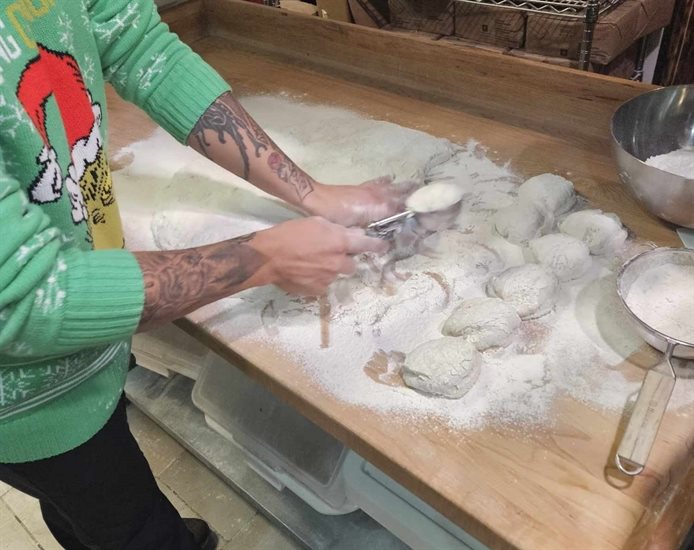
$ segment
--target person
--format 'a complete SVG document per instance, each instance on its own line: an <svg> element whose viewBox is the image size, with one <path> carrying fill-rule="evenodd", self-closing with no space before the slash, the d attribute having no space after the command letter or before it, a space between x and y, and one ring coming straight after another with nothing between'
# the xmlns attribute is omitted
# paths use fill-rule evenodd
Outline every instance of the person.
<svg viewBox="0 0 694 550"><path fill-rule="evenodd" d="M39 499L44 520L59 543L67 549L186 549L215 547L214 536L204 522L183 520L161 492L127 425L123 389L129 362L131 335L174 320L208 303L252 287L274 284L291 293L320 295L337 276L353 272L355 254L384 251L384 242L366 236L357 226L393 214L401 202L397 187L384 178L353 186L331 186L314 180L287 157L239 104L222 78L163 25L151 0L0 0L0 371L0 480ZM307 216L250 235L186 250L131 252L124 249L118 209L107 161L105 80L124 98L138 105L174 137L262 189L300 208Z"/></svg>

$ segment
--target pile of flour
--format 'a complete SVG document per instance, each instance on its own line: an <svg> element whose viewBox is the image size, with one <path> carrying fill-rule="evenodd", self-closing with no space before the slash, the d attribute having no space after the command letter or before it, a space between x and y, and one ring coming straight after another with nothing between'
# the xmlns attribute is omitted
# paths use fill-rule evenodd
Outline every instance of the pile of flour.
<svg viewBox="0 0 694 550"><path fill-rule="evenodd" d="M385 174L394 174L398 180L423 179L457 182L463 193L463 208L454 227L424 240L415 256L364 260L356 277L338 281L329 295L330 319L322 318L318 301L293 298L272 287L253 289L198 310L192 317L228 341L272 346L287 356L319 386L337 399L404 420L434 415L450 426L471 428L493 423L508 425L550 424L556 399L568 395L593 407L621 410L640 382L625 378L618 365L644 345L628 323L615 292L615 271L624 260L643 249L631 242L613 257L592 257L590 269L579 279L562 283L555 311L539 319L524 321L514 342L506 348L485 350L479 379L463 398L456 400L427 397L404 386L399 373L406 354L424 342L441 337L441 327L461 300L484 296L488 279L504 269L526 263L524 248L499 237L492 223L495 212L514 203L520 179L508 166L493 163L484 147L473 141L462 146L419 132L330 107L301 105L278 97L247 98L243 103L281 147L313 176L327 183L357 183ZM296 216L294 212L159 132L122 152L122 158L133 157L130 165L114 174L129 248L177 248L210 242L253 231ZM672 402L674 407L692 403L694 380L679 381ZM327 321L329 347L323 347Z"/></svg>
<svg viewBox="0 0 694 550"><path fill-rule="evenodd" d="M649 157L645 162L649 165L667 172L687 178L694 179L694 150L681 148L668 153Z"/></svg>

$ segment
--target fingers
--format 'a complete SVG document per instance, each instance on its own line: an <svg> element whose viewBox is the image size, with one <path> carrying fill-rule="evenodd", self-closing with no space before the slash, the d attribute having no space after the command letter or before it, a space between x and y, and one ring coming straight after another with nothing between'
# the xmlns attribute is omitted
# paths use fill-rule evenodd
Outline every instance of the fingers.
<svg viewBox="0 0 694 550"><path fill-rule="evenodd" d="M356 263L353 257L344 257L341 261L338 267L338 274L346 275L351 276L356 272Z"/></svg>
<svg viewBox="0 0 694 550"><path fill-rule="evenodd" d="M363 228L348 228L344 230L347 237L347 254L355 255L370 252L379 254L383 254L387 252L389 248L389 244L385 240L367 236Z"/></svg>

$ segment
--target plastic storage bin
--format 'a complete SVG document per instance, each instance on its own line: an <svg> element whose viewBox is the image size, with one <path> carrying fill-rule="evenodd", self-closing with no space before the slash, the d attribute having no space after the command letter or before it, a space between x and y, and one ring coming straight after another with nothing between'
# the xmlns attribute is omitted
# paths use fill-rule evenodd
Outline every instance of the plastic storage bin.
<svg viewBox="0 0 694 550"><path fill-rule="evenodd" d="M194 380L197 378L210 352L208 348L173 324L168 324L145 333L136 334L133 338L132 351L136 358L139 365L161 375L168 377L173 373L177 373Z"/></svg>
<svg viewBox="0 0 694 550"><path fill-rule="evenodd" d="M204 412L207 424L242 450L249 466L279 490L288 488L321 513L335 515L354 511L359 508L347 499L342 472L342 467L347 450L340 442L316 426L291 407L278 399L231 364L210 353L193 389L192 398L195 405Z"/></svg>
<svg viewBox="0 0 694 550"><path fill-rule="evenodd" d="M193 389L193 403L204 412L207 424L243 451L249 466L279 490L288 488L319 512L334 515L347 513L361 509L414 549L486 550L486 547L413 494L274 396L231 364L211 353Z"/></svg>
<svg viewBox="0 0 694 550"><path fill-rule="evenodd" d="M348 499L358 504L361 509L408 545L415 550L439 549L444 550L489 550L485 546L430 506L351 450L343 463L343 475L345 479Z"/></svg>

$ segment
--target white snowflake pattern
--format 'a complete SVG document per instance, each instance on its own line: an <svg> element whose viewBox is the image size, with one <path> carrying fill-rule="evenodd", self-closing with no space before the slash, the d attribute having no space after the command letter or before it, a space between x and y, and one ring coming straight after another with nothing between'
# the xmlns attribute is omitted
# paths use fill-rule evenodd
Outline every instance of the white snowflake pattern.
<svg viewBox="0 0 694 550"><path fill-rule="evenodd" d="M25 356L33 354L33 347L25 341L15 341L10 344L7 348L8 353L15 356Z"/></svg>
<svg viewBox="0 0 694 550"><path fill-rule="evenodd" d="M123 12L116 15L108 21L94 25L94 31L97 35L99 39L109 44L117 37L119 33L127 27L133 28L137 28L139 24L140 16L136 2L131 2Z"/></svg>
<svg viewBox="0 0 694 550"><path fill-rule="evenodd" d="M75 237L74 236L63 233L61 235L61 242L65 245L71 244L75 241Z"/></svg>
<svg viewBox="0 0 694 550"><path fill-rule="evenodd" d="M22 170L24 167L23 163L19 162L15 158L11 157L5 157L4 160L4 167L7 173L11 174L17 176L15 175L21 174Z"/></svg>
<svg viewBox="0 0 694 550"><path fill-rule="evenodd" d="M86 84L90 87L93 85L96 72L94 60L90 55L86 54L84 57L84 63L82 69L82 75Z"/></svg>
<svg viewBox="0 0 694 550"><path fill-rule="evenodd" d="M105 72L105 76L106 80L113 84L117 88L124 88L127 82L127 78L128 72L120 66L115 65L109 67Z"/></svg>
<svg viewBox="0 0 694 550"><path fill-rule="evenodd" d="M46 230L37 234L26 243L19 248L15 255L15 260L18 265L21 266L25 265L35 252L44 247L47 243L55 238L60 234L57 228L49 228Z"/></svg>
<svg viewBox="0 0 694 550"><path fill-rule="evenodd" d="M89 11L88 4L87 0L81 0L81 17L83 25L87 28L91 28L91 22L89 16Z"/></svg>
<svg viewBox="0 0 694 550"><path fill-rule="evenodd" d="M57 21L59 29L58 34L58 38L61 45L66 51L74 51L74 37L72 21L70 17L63 11L58 17Z"/></svg>
<svg viewBox="0 0 694 550"><path fill-rule="evenodd" d="M139 69L136 75L140 88L145 90L151 87L153 79L161 73L168 56L162 53L158 53L151 57L146 69L143 67Z"/></svg>
<svg viewBox="0 0 694 550"><path fill-rule="evenodd" d="M0 93L0 131L11 138L15 138L19 129L23 125L31 126L31 122L22 106L17 102L8 103L4 95Z"/></svg>
<svg viewBox="0 0 694 550"><path fill-rule="evenodd" d="M67 264L62 258L58 258L53 268L46 278L44 285L36 290L35 295L34 305L40 309L43 314L49 314L63 306L66 297L66 293L61 287L61 281L60 274L67 271Z"/></svg>
<svg viewBox="0 0 694 550"><path fill-rule="evenodd" d="M46 288L40 288L36 290L36 294L34 304L45 316L59 309L64 303L66 295L65 291L58 288L55 282L53 284L49 284Z"/></svg>

